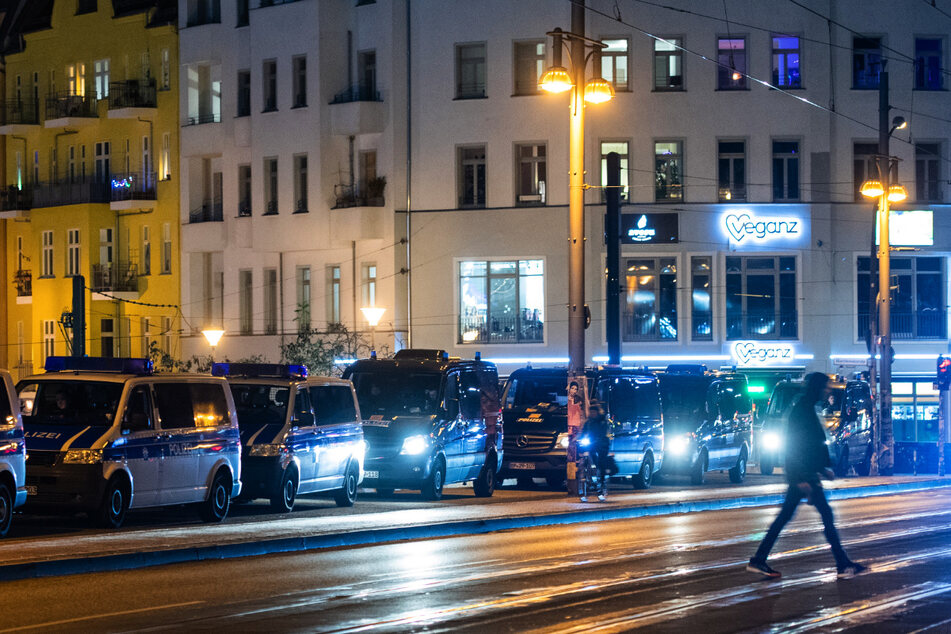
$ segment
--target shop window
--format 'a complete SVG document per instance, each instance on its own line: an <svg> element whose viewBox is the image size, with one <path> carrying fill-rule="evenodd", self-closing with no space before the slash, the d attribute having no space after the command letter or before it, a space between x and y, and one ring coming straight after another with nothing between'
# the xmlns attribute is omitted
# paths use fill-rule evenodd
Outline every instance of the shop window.
<svg viewBox="0 0 951 634"><path fill-rule="evenodd" d="M729 256L725 258L726 270L726 319L727 339L798 339L798 313L796 289L796 258L792 256Z"/></svg>
<svg viewBox="0 0 951 634"><path fill-rule="evenodd" d="M623 306L622 327L622 337L624 341L653 341L674 340L678 339L677 326L677 267L675 258L639 258L628 260L626 264L626 300Z"/></svg>
<svg viewBox="0 0 951 634"><path fill-rule="evenodd" d="M464 261L459 263L459 310L458 343L543 343L545 309L544 284L544 262L540 260L520 260L516 261Z"/></svg>

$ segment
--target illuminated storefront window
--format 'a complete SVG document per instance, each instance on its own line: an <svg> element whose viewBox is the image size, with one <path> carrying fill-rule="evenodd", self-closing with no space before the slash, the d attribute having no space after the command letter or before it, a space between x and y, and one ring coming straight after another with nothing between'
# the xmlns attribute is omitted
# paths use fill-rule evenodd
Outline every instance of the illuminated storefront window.
<svg viewBox="0 0 951 634"><path fill-rule="evenodd" d="M626 281L626 301L623 306L622 333L624 341L656 341L677 339L677 267L675 258L641 258L627 260Z"/></svg>
<svg viewBox="0 0 951 634"><path fill-rule="evenodd" d="M544 336L544 262L540 260L522 260L518 261L464 261L459 263L459 290L460 304L458 338L458 343L542 343Z"/></svg>

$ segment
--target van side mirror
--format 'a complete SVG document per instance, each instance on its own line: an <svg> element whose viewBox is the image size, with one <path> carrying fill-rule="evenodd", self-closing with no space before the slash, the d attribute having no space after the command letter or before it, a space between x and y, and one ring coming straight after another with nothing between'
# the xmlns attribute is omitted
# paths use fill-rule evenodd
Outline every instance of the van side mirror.
<svg viewBox="0 0 951 634"><path fill-rule="evenodd" d="M143 412L133 412L127 411L123 418L121 426L121 432L124 434L147 430L151 428L148 418Z"/></svg>
<svg viewBox="0 0 951 634"><path fill-rule="evenodd" d="M458 399L452 398L447 398L445 402L444 412L447 419L454 419L458 417L459 413L459 403Z"/></svg>

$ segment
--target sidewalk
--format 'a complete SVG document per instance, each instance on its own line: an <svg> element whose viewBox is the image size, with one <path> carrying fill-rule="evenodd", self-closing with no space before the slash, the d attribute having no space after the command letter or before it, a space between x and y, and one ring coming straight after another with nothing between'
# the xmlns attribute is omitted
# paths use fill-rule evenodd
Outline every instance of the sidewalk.
<svg viewBox="0 0 951 634"><path fill-rule="evenodd" d="M319 517L261 517L261 521L207 525L201 524L76 535L56 535L0 542L0 580L128 569L165 564L369 544L408 539L418 539L559 524L609 520L779 504L787 487L779 483L740 487L690 488L674 491L612 492L607 503L580 503L574 496L485 504L448 505L437 503L421 508ZM871 478L850 478L827 483L830 500L907 492L951 486L951 479L932 476L898 476Z"/></svg>

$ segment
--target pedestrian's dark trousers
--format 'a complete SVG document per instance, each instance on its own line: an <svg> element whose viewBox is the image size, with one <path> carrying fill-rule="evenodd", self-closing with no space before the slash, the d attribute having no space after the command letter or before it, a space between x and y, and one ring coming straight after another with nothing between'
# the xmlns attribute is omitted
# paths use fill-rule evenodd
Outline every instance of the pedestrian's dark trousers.
<svg viewBox="0 0 951 634"><path fill-rule="evenodd" d="M809 496L809 501L820 514L824 527L824 534L831 547L838 568L846 567L850 562L842 546L834 524L833 513L826 498L824 490L819 481L809 482L812 490ZM773 522L752 560L759 562L765 562L781 531L792 518L800 501L805 496L796 484L791 484L788 489L781 510Z"/></svg>

